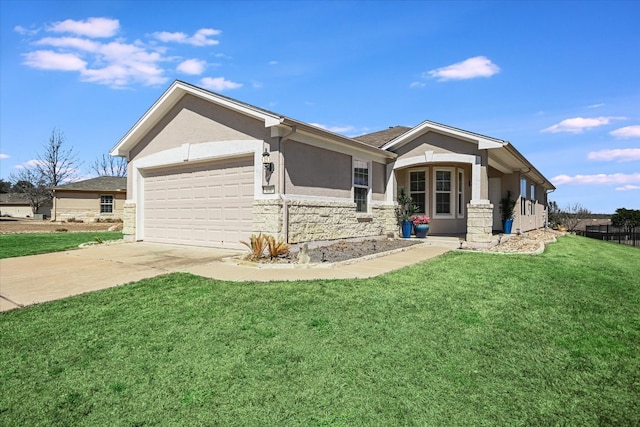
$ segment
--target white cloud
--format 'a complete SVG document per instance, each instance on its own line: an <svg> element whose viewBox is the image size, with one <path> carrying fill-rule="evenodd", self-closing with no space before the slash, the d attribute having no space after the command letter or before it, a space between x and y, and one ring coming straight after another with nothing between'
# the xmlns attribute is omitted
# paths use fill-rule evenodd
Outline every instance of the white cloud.
<svg viewBox="0 0 640 427"><path fill-rule="evenodd" d="M45 45L57 47L62 48L67 48L76 49L89 52L95 52L100 48L101 44L92 40L85 39L76 37L46 37L39 40L34 44L39 45Z"/></svg>
<svg viewBox="0 0 640 427"><path fill-rule="evenodd" d="M76 55L72 53L60 53L48 50L40 50L24 54L25 59L24 64L34 68L50 70L73 71L80 71L84 70L87 64L86 62Z"/></svg>
<svg viewBox="0 0 640 427"><path fill-rule="evenodd" d="M322 124L316 123L310 123L310 125L318 127L325 130L339 134L343 134L349 132L355 131L355 127L350 125L342 126L327 126Z"/></svg>
<svg viewBox="0 0 640 427"><path fill-rule="evenodd" d="M37 40L34 44L39 47L25 54L23 63L28 67L45 70L71 71L78 73L82 81L121 88L135 84L150 85L164 84L169 80L168 73L180 73L192 75L202 75L207 68L217 65L198 59L185 59L179 55L171 56L167 54L168 48L154 40L149 43L139 40L129 42L123 38L108 40L96 39L100 37L112 37L118 32L120 24L118 20L106 18L89 18L85 20L67 20L55 23L45 28L50 34ZM215 45L220 42L212 38L222 32L217 29L203 28L191 35L165 32L147 35L168 42L176 42L199 46ZM239 88L241 84L223 78L203 79L203 84L215 90L225 90ZM23 33L27 31L24 27L16 27L16 31ZM63 33L71 33L57 37L50 32ZM171 63L170 67L163 64Z"/></svg>
<svg viewBox="0 0 640 427"><path fill-rule="evenodd" d="M10 158L10 156L6 154L2 153L0 153L0 159L6 159Z"/></svg>
<svg viewBox="0 0 640 427"><path fill-rule="evenodd" d="M636 125L634 126L630 126L619 128L609 133L613 136L621 139L636 138L640 138L640 125Z"/></svg>
<svg viewBox="0 0 640 427"><path fill-rule="evenodd" d="M90 17L85 21L77 21L69 19L61 22L57 22L48 27L48 30L54 32L64 32L95 38L113 37L118 32L119 26L119 20L115 19Z"/></svg>
<svg viewBox="0 0 640 427"><path fill-rule="evenodd" d="M188 59L179 64L176 71L186 74L195 75L199 75L203 73L206 66L206 62L202 60L194 59Z"/></svg>
<svg viewBox="0 0 640 427"><path fill-rule="evenodd" d="M599 104L595 104L587 106L587 108L592 109L599 108L605 106L605 104L603 103L597 103Z"/></svg>
<svg viewBox="0 0 640 427"><path fill-rule="evenodd" d="M272 60L273 61L269 61L268 64L269 65L277 65L278 63L278 61Z"/></svg>
<svg viewBox="0 0 640 427"><path fill-rule="evenodd" d="M619 191L625 191L640 190L640 185L633 185L630 184L619 187L618 187L614 190Z"/></svg>
<svg viewBox="0 0 640 427"><path fill-rule="evenodd" d="M227 80L223 77L217 77L213 78L209 77L206 77L201 80L201 84L204 88L216 91L222 91L226 90L235 89L242 87L242 84Z"/></svg>
<svg viewBox="0 0 640 427"><path fill-rule="evenodd" d="M39 29L28 29L20 25L18 25L14 27L14 31L22 35L27 35L31 36L37 34L39 31Z"/></svg>
<svg viewBox="0 0 640 427"><path fill-rule="evenodd" d="M21 169L27 168L34 167L45 164L45 162L36 159L32 159L22 164L15 165L14 168Z"/></svg>
<svg viewBox="0 0 640 427"><path fill-rule="evenodd" d="M640 160L640 149L614 149L610 150L602 150L593 152L589 152L587 156L589 160L606 161L613 161L622 162L635 161Z"/></svg>
<svg viewBox="0 0 640 427"><path fill-rule="evenodd" d="M614 120L625 120L625 117L603 117L587 118L578 117L574 118L566 119L560 122L542 130L541 132L555 133L564 132L577 134L581 133L586 129L590 129L596 127L610 124Z"/></svg>
<svg viewBox="0 0 640 427"><path fill-rule="evenodd" d="M490 77L500 72L500 68L489 59L483 56L478 56L447 66L429 71L423 74L423 77L436 78L440 81L457 80L462 80L480 77Z"/></svg>
<svg viewBox="0 0 640 427"><path fill-rule="evenodd" d="M626 174L619 173L615 174L580 175L571 176L563 175L557 176L551 179L554 185L564 185L568 184L581 185L611 185L640 184L640 173Z"/></svg>
<svg viewBox="0 0 640 427"><path fill-rule="evenodd" d="M415 81L408 86L411 88L421 88L426 86L426 84L421 82Z"/></svg>
<svg viewBox="0 0 640 427"><path fill-rule="evenodd" d="M196 30L193 36L190 37L186 34L182 32L167 32L165 31L152 33L154 37L159 40L166 43L171 42L187 44L195 46L207 46L219 44L219 40L211 39L209 37L221 34L221 30L207 28Z"/></svg>

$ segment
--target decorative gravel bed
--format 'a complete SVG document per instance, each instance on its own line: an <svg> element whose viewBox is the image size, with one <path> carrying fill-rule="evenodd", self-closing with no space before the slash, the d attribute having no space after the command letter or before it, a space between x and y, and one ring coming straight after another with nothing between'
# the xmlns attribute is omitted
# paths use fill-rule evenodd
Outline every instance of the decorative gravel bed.
<svg viewBox="0 0 640 427"><path fill-rule="evenodd" d="M326 262L330 263L343 261L362 257L378 253L390 251L396 249L405 248L417 244L424 243L423 239L369 239L371 240L351 241L339 241L330 245L317 247L307 250L311 263L317 263Z"/></svg>

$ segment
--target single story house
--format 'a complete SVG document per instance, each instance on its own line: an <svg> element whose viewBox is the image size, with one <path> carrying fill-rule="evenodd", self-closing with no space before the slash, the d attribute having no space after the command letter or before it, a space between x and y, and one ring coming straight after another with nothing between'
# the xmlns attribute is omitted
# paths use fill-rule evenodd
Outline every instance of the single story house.
<svg viewBox="0 0 640 427"><path fill-rule="evenodd" d="M127 200L124 206L124 233L126 239L204 246L237 247L253 233L263 232L284 238L289 243L396 234L398 230L394 209L399 188L403 186L422 212L432 218L430 234L458 235L475 244L484 245L494 241L493 231L502 228L498 202L510 191L518 203L513 228L522 232L545 226L547 193L555 187L509 142L426 120L413 128L397 126L367 135L351 138L220 95L181 81L175 81L115 146L109 154L128 158Z"/></svg>
<svg viewBox="0 0 640 427"><path fill-rule="evenodd" d="M21 218L32 218L36 214L43 215L43 218L48 218L51 214L51 209L52 205L50 200L45 201L39 208L37 212L34 212L29 201L29 197L25 194L21 193L0 193L0 216Z"/></svg>
<svg viewBox="0 0 640 427"><path fill-rule="evenodd" d="M93 222L99 219L121 220L123 216L123 207L126 199L127 177L100 176L99 177L52 187L53 196L53 207L51 213L52 220L63 221L71 219Z"/></svg>

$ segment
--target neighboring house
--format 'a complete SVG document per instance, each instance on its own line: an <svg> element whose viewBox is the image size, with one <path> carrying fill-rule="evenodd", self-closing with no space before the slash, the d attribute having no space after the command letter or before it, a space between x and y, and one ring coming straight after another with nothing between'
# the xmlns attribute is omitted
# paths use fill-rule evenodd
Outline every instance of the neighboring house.
<svg viewBox="0 0 640 427"><path fill-rule="evenodd" d="M52 188L53 196L52 220L63 221L72 219L90 222L100 219L122 219L123 206L126 199L127 177L120 177L102 176L99 177L57 186Z"/></svg>
<svg viewBox="0 0 640 427"><path fill-rule="evenodd" d="M25 218L30 217L34 217L34 213L32 209L27 195L20 193L0 193L0 216L11 217L20 217ZM44 219L50 217L52 204L49 200L43 203L35 214L42 214Z"/></svg>
<svg viewBox="0 0 640 427"><path fill-rule="evenodd" d="M124 208L124 231L126 239L206 246L237 247L253 233L264 232L285 238L290 243L345 238L396 234L398 230L394 208L398 187L405 187L423 214L431 216L431 234L464 236L472 244L485 245L494 240L492 231L501 229L499 202L509 191L518 201L513 229L525 232L545 225L547 192L555 187L508 142L428 121L411 128L398 126L360 137L349 138L176 80L111 151L111 155L127 157L128 161L128 198Z"/></svg>

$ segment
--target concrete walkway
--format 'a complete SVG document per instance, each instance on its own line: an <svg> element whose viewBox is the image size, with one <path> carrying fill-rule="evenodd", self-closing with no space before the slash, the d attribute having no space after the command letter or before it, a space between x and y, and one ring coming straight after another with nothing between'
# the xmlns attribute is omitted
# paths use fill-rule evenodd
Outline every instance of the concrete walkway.
<svg viewBox="0 0 640 427"><path fill-rule="evenodd" d="M92 246L76 250L0 260L0 312L25 306L107 288L171 272L186 272L210 278L234 281L260 281L364 278L377 276L442 254L455 247L455 242L427 240L425 244L417 245L401 252L349 264L321 265L302 267L278 266L274 268L261 268L224 262L224 258L239 255L242 251L160 244L142 242Z"/></svg>

